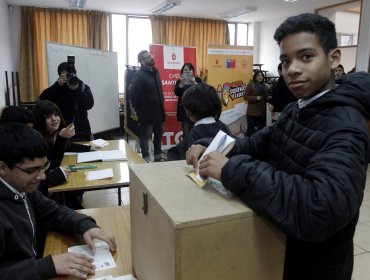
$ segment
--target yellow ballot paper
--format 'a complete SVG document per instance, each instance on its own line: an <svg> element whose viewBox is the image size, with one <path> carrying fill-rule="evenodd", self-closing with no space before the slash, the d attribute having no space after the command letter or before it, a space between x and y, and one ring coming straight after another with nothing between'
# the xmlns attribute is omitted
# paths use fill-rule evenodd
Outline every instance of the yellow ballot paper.
<svg viewBox="0 0 370 280"><path fill-rule="evenodd" d="M199 161L200 162L203 158L205 156L210 153L215 151L219 152L224 155L225 155L231 150L234 145L235 141L235 139L228 135L224 132L221 129L214 138L203 154ZM191 172L191 173L187 175L201 188L205 186L208 180L204 180L199 174L199 165L198 168L197 172Z"/></svg>

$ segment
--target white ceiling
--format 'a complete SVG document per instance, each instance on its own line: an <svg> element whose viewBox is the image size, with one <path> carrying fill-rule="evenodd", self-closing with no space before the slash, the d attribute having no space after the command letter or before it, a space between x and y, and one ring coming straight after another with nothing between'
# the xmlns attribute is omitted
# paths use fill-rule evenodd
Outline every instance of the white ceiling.
<svg viewBox="0 0 370 280"><path fill-rule="evenodd" d="M253 6L257 7L257 11L245 16L235 18L230 21L247 22L263 21L277 19L305 12L314 12L315 9L340 3L349 2L345 0L299 0L293 3L289 3L282 0L182 0L181 5L173 8L162 15L216 19L220 19L220 14L246 6ZM151 15L151 9L166 0L88 0L85 9L90 10L96 10L117 13L141 15ZM11 5L20 5L55 8L69 8L69 0L5 0Z"/></svg>

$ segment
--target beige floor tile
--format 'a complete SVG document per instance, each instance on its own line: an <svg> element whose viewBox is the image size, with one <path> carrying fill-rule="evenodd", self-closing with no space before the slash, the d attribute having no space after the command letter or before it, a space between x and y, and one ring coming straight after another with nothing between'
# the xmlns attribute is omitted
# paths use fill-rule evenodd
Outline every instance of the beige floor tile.
<svg viewBox="0 0 370 280"><path fill-rule="evenodd" d="M354 244L367 251L370 251L370 237L369 239L370 233L370 226L369 226L366 224L358 224L356 228L356 230L354 238Z"/></svg>
<svg viewBox="0 0 370 280"><path fill-rule="evenodd" d="M83 197L84 203L84 207L87 208L97 208L102 207L117 206L118 204L118 198L117 191L114 189L110 190L102 190L85 192Z"/></svg>
<svg viewBox="0 0 370 280"><path fill-rule="evenodd" d="M357 280L369 280L370 278L370 266L369 268L370 260L370 253L363 253L365 254L356 255L354 259L355 259L354 264L354 270L352 275L352 279Z"/></svg>
<svg viewBox="0 0 370 280"><path fill-rule="evenodd" d="M370 208L370 200L363 200L361 207L365 207L363 206Z"/></svg>
<svg viewBox="0 0 370 280"><path fill-rule="evenodd" d="M364 196L363 201L370 201L370 191L367 189L369 188L365 189L364 194ZM370 178L370 175L367 176Z"/></svg>
<svg viewBox="0 0 370 280"><path fill-rule="evenodd" d="M354 247L354 255L357 255L362 254L367 252L367 251L356 245Z"/></svg>
<svg viewBox="0 0 370 280"><path fill-rule="evenodd" d="M370 227L370 222L366 222L362 223ZM370 231L369 232L370 234Z"/></svg>
<svg viewBox="0 0 370 280"><path fill-rule="evenodd" d="M358 222L361 223L370 221L370 206L368 206L364 203L363 203L360 209L360 213L359 220Z"/></svg>
<svg viewBox="0 0 370 280"><path fill-rule="evenodd" d="M114 206L118 205L118 198L117 189L109 189L105 190L89 191L84 193L84 207L87 208L92 208L105 207ZM129 188L121 188L121 200L123 205L129 205L129 199L130 201L129 192Z"/></svg>

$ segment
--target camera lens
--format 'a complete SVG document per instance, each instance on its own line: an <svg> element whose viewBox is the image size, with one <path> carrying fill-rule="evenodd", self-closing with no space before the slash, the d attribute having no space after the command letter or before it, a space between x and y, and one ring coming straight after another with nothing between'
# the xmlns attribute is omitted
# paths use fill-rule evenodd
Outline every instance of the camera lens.
<svg viewBox="0 0 370 280"><path fill-rule="evenodd" d="M67 77L68 84L72 85L73 86L78 84L79 82L79 80L76 75L77 74L71 73L69 74L68 75L68 79Z"/></svg>

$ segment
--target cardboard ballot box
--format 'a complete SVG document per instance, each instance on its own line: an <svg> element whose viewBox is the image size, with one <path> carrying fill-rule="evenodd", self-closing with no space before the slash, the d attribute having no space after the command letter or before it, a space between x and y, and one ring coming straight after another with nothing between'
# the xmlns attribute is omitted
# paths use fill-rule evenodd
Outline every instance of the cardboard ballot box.
<svg viewBox="0 0 370 280"><path fill-rule="evenodd" d="M186 176L192 169L184 160L160 163L130 166L130 196L132 259L134 275L140 280L221 280L229 279L236 280L240 279L267 280L282 279L285 250L285 235L264 219L258 216L235 197L229 198L222 195L207 184L203 189L198 187L191 179Z"/></svg>

